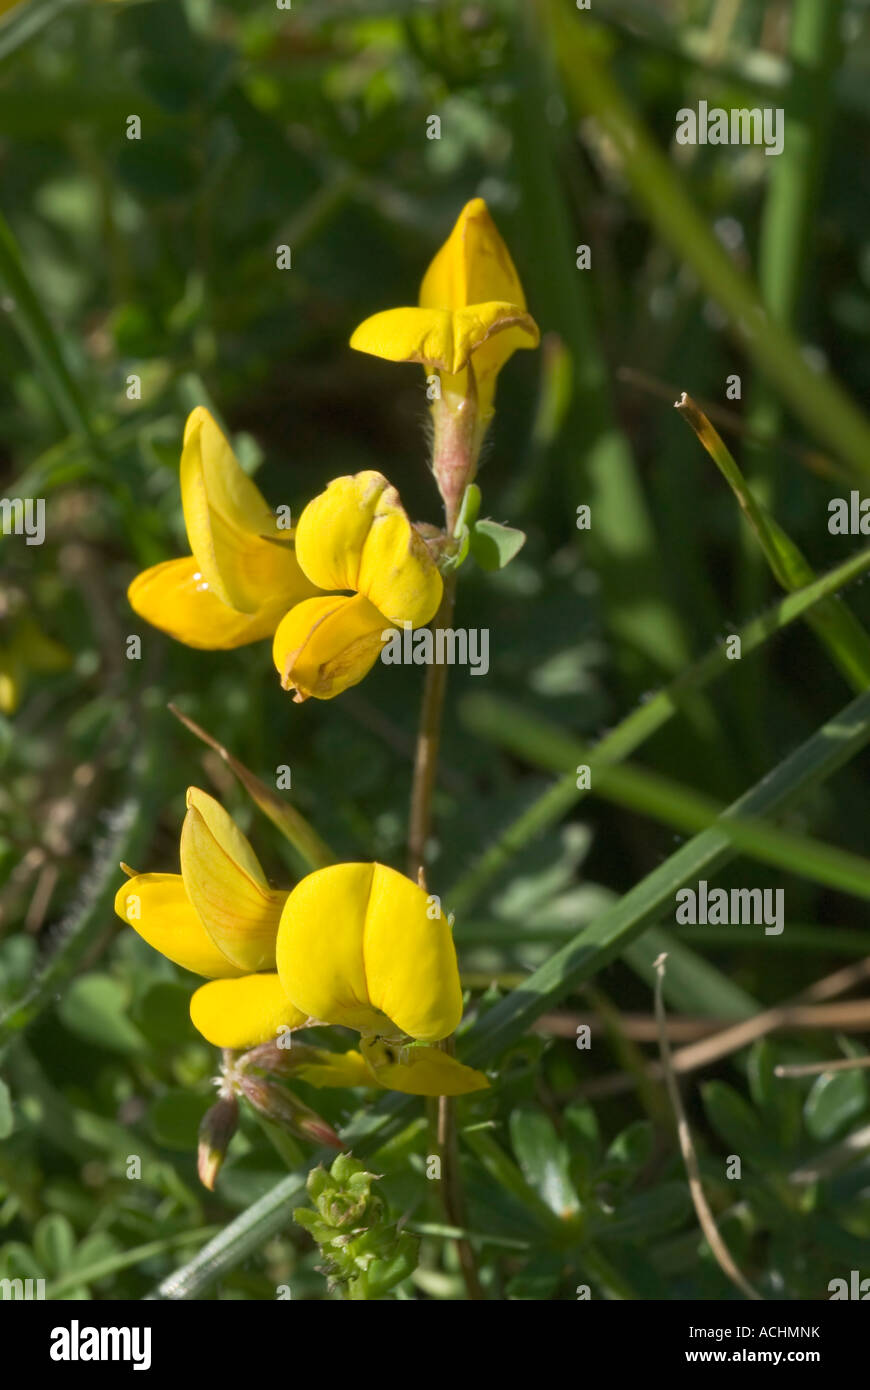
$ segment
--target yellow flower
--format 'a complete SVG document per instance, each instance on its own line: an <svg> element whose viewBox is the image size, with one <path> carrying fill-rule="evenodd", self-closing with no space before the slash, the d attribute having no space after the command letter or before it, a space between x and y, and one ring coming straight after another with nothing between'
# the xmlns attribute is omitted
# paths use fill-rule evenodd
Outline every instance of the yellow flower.
<svg viewBox="0 0 870 1390"><path fill-rule="evenodd" d="M451 932L436 902L404 876L380 864L344 864L313 872L290 893L270 888L250 843L216 800L197 788L190 788L181 839L181 873L133 874L116 894L115 911L150 945L180 966L209 979L191 996L190 1015L196 1029L214 1046L236 1050L274 1042L284 1033L314 1023L341 1024L362 1033L360 1050L340 1054L306 1046L288 1049L285 1066L293 1075L316 1086L373 1086L420 1095L458 1095L488 1086L487 1078L434 1047L409 1045L412 1039L435 1043L453 1031L461 1016L463 1002Z"/></svg>
<svg viewBox="0 0 870 1390"><path fill-rule="evenodd" d="M441 576L420 534L411 524L395 490L379 472L370 471L336 479L303 510L296 531L296 556L304 574L321 589L353 590L355 596L329 595L308 599L290 610L279 625L273 641L273 658L285 689L294 689L297 703L312 696L327 700L360 681L378 658L387 629L401 625L421 626L432 618L440 605L443 587Z"/></svg>
<svg viewBox="0 0 870 1390"><path fill-rule="evenodd" d="M180 851L182 878L188 897L213 943L241 971L257 971L274 968L276 939L281 912L288 896L286 891L272 890L249 842L223 807L212 797L196 788L189 788L187 795L187 812L181 834Z"/></svg>
<svg viewBox="0 0 870 1390"><path fill-rule="evenodd" d="M378 1039L362 1039L360 1052L379 1085L385 1088L411 1094L432 1096L445 1095L460 1095L486 1088L490 1085L484 1074L459 1062L453 1057L435 1047L416 1047L398 1048Z"/></svg>
<svg viewBox="0 0 870 1390"><path fill-rule="evenodd" d="M305 876L288 897L281 916L276 952L278 973L287 994L300 1011L322 1022L346 1026L366 1035L436 1042L453 1032L462 1015L462 997L456 955L449 926L436 901L404 875L377 862L334 865Z"/></svg>
<svg viewBox="0 0 870 1390"><path fill-rule="evenodd" d="M390 626L383 615L362 595L349 598L338 595L307 600L293 608L280 623L273 640L273 659L284 689L294 689L294 702L300 703L309 698L329 699L361 681L377 659L383 644L382 633Z"/></svg>
<svg viewBox="0 0 870 1390"><path fill-rule="evenodd" d="M281 1032L303 1026L306 1020L289 1002L276 973L245 975L237 978L212 980L195 991L190 1002L190 1015L195 1027L207 1041L220 1048L245 1049L274 1038Z"/></svg>
<svg viewBox="0 0 870 1390"><path fill-rule="evenodd" d="M275 517L254 483L242 470L221 430L207 410L198 406L187 419L180 470L183 513L192 556L155 565L138 575L127 590L130 604L141 617L188 646L209 649L227 649L272 636L282 616L296 603L316 593L316 587L302 574L291 544L292 532L277 530Z"/></svg>
<svg viewBox="0 0 870 1390"><path fill-rule="evenodd" d="M524 292L509 253L482 198L474 198L464 207L451 233L430 264L422 283L418 307L387 310L368 318L355 331L350 340L352 348L394 361L418 362L441 374L441 390L447 397L465 398L470 392L469 366L473 366L480 424L484 429L492 414L497 374L516 349L536 347L540 338L538 327L527 311Z"/></svg>
<svg viewBox="0 0 870 1390"><path fill-rule="evenodd" d="M317 1087L372 1086L418 1095L459 1095L489 1087L486 1075L460 1063L453 1057L435 1047L390 1045L380 1039L366 1038L361 1041L360 1051L352 1050L342 1054L304 1046L293 1046L292 1076Z"/></svg>
<svg viewBox="0 0 870 1390"><path fill-rule="evenodd" d="M181 836L181 874L135 874L117 891L114 911L151 946L185 969L208 978L210 982L196 991L191 1001L191 1018L200 1033L215 1046L233 1048L252 1046L275 1037L281 1025L295 1029L307 1020L286 996L275 970L275 945L281 912L288 893L271 890L249 842L218 802L197 788L188 790L188 809Z"/></svg>

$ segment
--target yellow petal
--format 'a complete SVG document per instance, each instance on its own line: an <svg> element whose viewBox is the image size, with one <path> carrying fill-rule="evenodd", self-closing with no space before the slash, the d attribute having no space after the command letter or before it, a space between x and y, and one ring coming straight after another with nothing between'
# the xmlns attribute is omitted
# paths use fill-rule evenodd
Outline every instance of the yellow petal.
<svg viewBox="0 0 870 1390"><path fill-rule="evenodd" d="M361 593L394 624L411 623L414 627L430 621L440 604L443 586L441 576L422 538L409 521L397 493L381 473L369 471L332 480L326 490L305 507L296 530L296 554L301 568L311 581L322 589L351 589Z"/></svg>
<svg viewBox="0 0 870 1390"><path fill-rule="evenodd" d="M258 971L274 965L277 930L287 893L271 889L250 844L221 805L213 798L196 788L190 788L187 797L188 808L181 834L181 867L186 891L209 936L221 952L243 971Z"/></svg>
<svg viewBox="0 0 870 1390"><path fill-rule="evenodd" d="M352 597L328 596L307 600L295 606L280 623L273 642L273 659L284 689L294 689L296 703L309 698L330 699L362 680L377 659L384 642L381 634L391 627L386 617L362 595Z"/></svg>
<svg viewBox="0 0 870 1390"><path fill-rule="evenodd" d="M277 530L275 517L253 481L243 472L228 442L207 410L198 406L187 420L180 469L183 512L191 549L205 581L216 598L243 613L254 614L281 593L286 606L314 592L299 570L288 533Z"/></svg>
<svg viewBox="0 0 870 1390"><path fill-rule="evenodd" d="M317 871L305 877L290 894L282 914L276 953L278 970L288 994L301 1010L322 1021L389 1036L399 1032L424 1041L437 1041L453 1031L461 1018L462 998L456 957L449 926L438 908L416 884L394 870L379 864L344 864Z"/></svg>
<svg viewBox="0 0 870 1390"><path fill-rule="evenodd" d="M197 989L190 1000L190 1015L195 1027L207 1041L218 1047L235 1049L251 1047L278 1037L285 1027L296 1028L302 1026L306 1020L287 998L275 973L245 975L237 979L214 981Z"/></svg>
<svg viewBox="0 0 870 1390"><path fill-rule="evenodd" d="M489 301L506 301L525 309L526 301L521 283L508 250L493 221L483 199L475 197L464 207L449 237L432 260L422 282L419 301L421 307L456 309Z"/></svg>
<svg viewBox="0 0 870 1390"><path fill-rule="evenodd" d="M355 331L350 340L351 347L393 361L417 362L454 376L466 366L472 354L491 338L508 330L516 330L520 340L511 346L536 346L539 341L539 332L533 319L523 308L510 302L493 301L479 303L455 310L443 308L405 308L383 311L364 321Z"/></svg>
<svg viewBox="0 0 870 1390"><path fill-rule="evenodd" d="M509 252L481 198L470 200L462 211L450 235L431 263L422 282L419 303L424 308L460 308L495 301L507 301L525 310L526 301L522 285ZM474 354L480 417L485 420L491 416L496 376L516 349L537 345L537 334L532 340L522 327L515 327L488 339ZM467 393L467 382L456 378L442 381L442 390L461 397Z"/></svg>
<svg viewBox="0 0 870 1390"><path fill-rule="evenodd" d="M318 1087L345 1087L372 1086L374 1082L373 1074L360 1052L352 1050L342 1054L312 1048L307 1050L312 1057L293 1069L293 1076Z"/></svg>
<svg viewBox="0 0 870 1390"><path fill-rule="evenodd" d="M466 1066L453 1057L435 1047L415 1047L403 1048L372 1039L362 1039L361 1054L379 1085L385 1088L416 1095L436 1096L440 1095L455 1096L487 1088L490 1083L483 1073Z"/></svg>
<svg viewBox="0 0 870 1390"><path fill-rule="evenodd" d="M152 873L136 875L123 884L116 895L114 905L117 915L130 925L149 945L180 966L197 974L213 979L233 977L242 973L218 948L206 932L198 915L188 898L180 875Z"/></svg>
<svg viewBox="0 0 870 1390"><path fill-rule="evenodd" d="M286 590L252 613L241 613L221 602L208 587L195 559L191 557L167 561L145 570L136 577L128 588L128 599L135 612L149 623L189 646L209 650L231 649L272 636L288 605Z"/></svg>

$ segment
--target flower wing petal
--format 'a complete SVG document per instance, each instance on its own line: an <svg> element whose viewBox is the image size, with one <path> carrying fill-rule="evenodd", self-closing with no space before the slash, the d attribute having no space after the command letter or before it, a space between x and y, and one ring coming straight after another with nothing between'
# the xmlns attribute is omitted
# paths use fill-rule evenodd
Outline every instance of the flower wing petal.
<svg viewBox="0 0 870 1390"><path fill-rule="evenodd" d="M451 375L459 373L474 352L495 335L516 328L524 345L536 346L539 340L539 332L533 319L521 306L505 301L489 301L454 310L438 308L403 308L384 311L365 320L355 331L350 340L351 347L392 361L418 362Z"/></svg>
<svg viewBox="0 0 870 1390"><path fill-rule="evenodd" d="M152 625L188 646L209 650L228 650L272 636L289 603L285 591L252 613L241 613L221 602L208 586L195 558L191 557L167 561L142 571L128 587L128 599L134 611Z"/></svg>
<svg viewBox="0 0 870 1390"><path fill-rule="evenodd" d="M373 1074L360 1052L353 1050L343 1053L328 1052L324 1049L311 1049L312 1058L294 1068L293 1075L301 1080L318 1087L347 1087L370 1086L374 1084Z"/></svg>
<svg viewBox="0 0 870 1390"><path fill-rule="evenodd" d="M307 1021L286 997L276 973L243 975L239 978L213 981L197 989L190 1000L190 1015L195 1027L207 1041L218 1047L235 1049L251 1047L275 1038L283 1027L298 1028Z"/></svg>
<svg viewBox="0 0 870 1390"><path fill-rule="evenodd" d="M255 614L263 605L264 597L282 593L287 604L311 593L313 588L300 572L288 537L277 530L275 517L254 482L244 473L223 433L207 410L198 406L187 420L180 470L183 509L188 537L200 571L213 594L223 603L244 613Z"/></svg>
<svg viewBox="0 0 870 1390"><path fill-rule="evenodd" d="M130 925L148 944L172 961L193 973L213 979L234 977L242 973L219 949L208 934L187 895L181 875L153 873L136 875L123 884L116 895L114 905L117 915Z"/></svg>
<svg viewBox="0 0 870 1390"><path fill-rule="evenodd" d="M389 626L389 620L362 595L351 597L327 596L306 600L292 608L279 625L273 641L273 659L284 689L295 689L295 701L300 702L310 697L330 699L362 680L377 659L384 642L382 634Z"/></svg>
<svg viewBox="0 0 870 1390"><path fill-rule="evenodd" d="M361 1053L378 1084L385 1088L415 1095L436 1096L440 1095L455 1096L487 1088L490 1084L485 1074L462 1064L455 1058L435 1047L413 1047L404 1049L375 1040L362 1040Z"/></svg>
<svg viewBox="0 0 870 1390"><path fill-rule="evenodd" d="M287 893L271 889L249 843L220 804L199 789L191 788L188 793L188 808L181 834L181 868L186 891L207 933L221 952L239 968L246 971L262 970L274 965L277 930Z"/></svg>

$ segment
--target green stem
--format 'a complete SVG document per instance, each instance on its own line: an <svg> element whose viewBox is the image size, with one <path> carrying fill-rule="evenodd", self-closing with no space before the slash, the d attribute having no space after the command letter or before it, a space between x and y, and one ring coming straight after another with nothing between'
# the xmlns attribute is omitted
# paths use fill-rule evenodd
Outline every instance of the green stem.
<svg viewBox="0 0 870 1390"><path fill-rule="evenodd" d="M422 704L411 799L408 857L409 876L425 883L425 857L430 828L448 669L446 664L435 664L428 666ZM438 1100L436 1139L441 1166L440 1190L447 1224L464 1229L467 1222L459 1164L454 1101L442 1095ZM477 1270L476 1258L470 1242L465 1237L456 1239L456 1247L469 1300L482 1300L484 1296ZM456 573L451 571L445 579L442 602L434 622L449 627L452 621L456 591ZM444 1042L445 1051L453 1052L452 1038Z"/></svg>
<svg viewBox="0 0 870 1390"><path fill-rule="evenodd" d="M430 831L432 816L432 801L435 785L448 669L446 664L434 663L427 668L418 734L411 799L408 853L408 875L416 881L419 874L425 870L426 846ZM455 603L456 577L455 571L446 575L441 605L434 621L433 626L451 627Z"/></svg>

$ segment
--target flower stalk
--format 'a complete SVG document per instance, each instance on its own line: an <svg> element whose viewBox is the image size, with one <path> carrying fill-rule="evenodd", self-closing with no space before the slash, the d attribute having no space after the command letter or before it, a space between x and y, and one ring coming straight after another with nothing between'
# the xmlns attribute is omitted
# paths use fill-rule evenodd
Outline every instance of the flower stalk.
<svg viewBox="0 0 870 1390"><path fill-rule="evenodd" d="M465 373L465 390L461 394L443 382L441 395L432 402L433 438L432 469L444 504L447 536L454 536L466 487L474 480L485 424L481 426L474 368L470 363Z"/></svg>
<svg viewBox="0 0 870 1390"><path fill-rule="evenodd" d="M427 668L418 734L410 812L408 854L408 876L425 881L426 851L432 820L432 803L436 779L447 682L447 665L435 665ZM447 1224L463 1230L466 1226L465 1203L460 1174L455 1109L453 1098L442 1094L437 1100L436 1146L441 1168L441 1197ZM484 1298L473 1248L467 1238L459 1237L455 1241L466 1290L470 1300L478 1301ZM457 574L454 570L446 575L441 606L434 621L436 625L450 626L455 608ZM440 1045L452 1057L455 1050L452 1035ZM470 477L466 476L459 495L459 504ZM450 506L445 495L445 511Z"/></svg>

